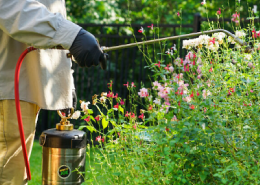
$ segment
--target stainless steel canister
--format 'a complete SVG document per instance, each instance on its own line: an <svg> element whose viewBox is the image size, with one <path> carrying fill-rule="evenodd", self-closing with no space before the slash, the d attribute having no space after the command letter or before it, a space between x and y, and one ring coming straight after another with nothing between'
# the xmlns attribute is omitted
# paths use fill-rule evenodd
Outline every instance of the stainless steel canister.
<svg viewBox="0 0 260 185"><path fill-rule="evenodd" d="M40 137L40 143L43 149L42 152L42 185L78 185L84 182L85 167L86 147L86 137L85 132L77 130L64 131L60 131L55 129L50 129L43 132Z"/></svg>

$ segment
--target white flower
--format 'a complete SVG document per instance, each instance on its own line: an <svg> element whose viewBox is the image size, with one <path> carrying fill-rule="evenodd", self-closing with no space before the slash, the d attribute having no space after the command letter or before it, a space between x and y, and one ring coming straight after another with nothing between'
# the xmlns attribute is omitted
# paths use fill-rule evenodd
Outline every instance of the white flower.
<svg viewBox="0 0 260 185"><path fill-rule="evenodd" d="M202 129L205 130L205 125L206 127L205 123L202 123Z"/></svg>
<svg viewBox="0 0 260 185"><path fill-rule="evenodd" d="M153 101L153 102L158 105L161 105L161 100L157 98Z"/></svg>
<svg viewBox="0 0 260 185"><path fill-rule="evenodd" d="M78 119L80 117L81 113L80 111L75 111L72 116L71 118L74 119Z"/></svg>
<svg viewBox="0 0 260 185"><path fill-rule="evenodd" d="M252 59L252 55L250 54L244 54L244 59L247 60L251 60Z"/></svg>
<svg viewBox="0 0 260 185"><path fill-rule="evenodd" d="M211 96L212 95L210 91L209 90L205 90L204 88L203 93L202 95L205 100L207 98L207 96Z"/></svg>
<svg viewBox="0 0 260 185"><path fill-rule="evenodd" d="M251 127L247 125L242 128L244 129L250 129Z"/></svg>
<svg viewBox="0 0 260 185"><path fill-rule="evenodd" d="M148 100L151 101L153 97L151 95L150 97L149 95Z"/></svg>
<svg viewBox="0 0 260 185"><path fill-rule="evenodd" d="M173 72L174 71L174 67L172 66L170 66L169 69L170 72Z"/></svg>
<svg viewBox="0 0 260 185"><path fill-rule="evenodd" d="M234 38L229 36L228 38L228 42L232 43L230 44L235 44L236 42L235 43Z"/></svg>
<svg viewBox="0 0 260 185"><path fill-rule="evenodd" d="M106 99L106 96L104 96L100 97L100 99L101 103L105 103Z"/></svg>
<svg viewBox="0 0 260 185"><path fill-rule="evenodd" d="M186 96L188 97L183 98L184 101L188 103L189 103L193 100L192 99L190 96Z"/></svg>
<svg viewBox="0 0 260 185"><path fill-rule="evenodd" d="M246 36L246 33L245 32L241 30L242 31L236 31L235 34L236 37L242 38Z"/></svg>
<svg viewBox="0 0 260 185"><path fill-rule="evenodd" d="M88 110L88 106L90 103L91 102L86 102L82 101L81 106L81 108L84 112Z"/></svg>

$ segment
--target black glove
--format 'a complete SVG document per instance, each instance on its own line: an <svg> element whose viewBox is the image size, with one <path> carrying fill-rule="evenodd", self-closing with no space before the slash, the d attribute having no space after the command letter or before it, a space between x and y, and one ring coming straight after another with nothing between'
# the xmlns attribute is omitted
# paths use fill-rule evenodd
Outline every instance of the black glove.
<svg viewBox="0 0 260 185"><path fill-rule="evenodd" d="M72 92L72 108L74 108L74 113L76 111L77 103L77 95L75 89L73 89ZM71 113L71 108L67 108L69 109L64 109L60 111L64 113L65 113L66 117Z"/></svg>
<svg viewBox="0 0 260 185"><path fill-rule="evenodd" d="M92 65L96 66L100 64L102 69L106 70L106 62L107 58L106 54L103 53L95 37L90 33L83 29L81 29L75 39L72 45L69 49L74 58L76 63L81 67L91 67Z"/></svg>

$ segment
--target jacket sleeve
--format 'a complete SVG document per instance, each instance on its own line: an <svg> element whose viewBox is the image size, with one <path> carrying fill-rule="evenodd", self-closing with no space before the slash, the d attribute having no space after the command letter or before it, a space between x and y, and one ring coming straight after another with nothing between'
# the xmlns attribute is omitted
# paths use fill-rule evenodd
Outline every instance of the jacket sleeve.
<svg viewBox="0 0 260 185"><path fill-rule="evenodd" d="M59 45L66 49L69 49L81 27L67 20L59 13L52 13L42 4L37 1L33 0L0 0L0 29L14 39L18 41L37 48L50 48Z"/></svg>

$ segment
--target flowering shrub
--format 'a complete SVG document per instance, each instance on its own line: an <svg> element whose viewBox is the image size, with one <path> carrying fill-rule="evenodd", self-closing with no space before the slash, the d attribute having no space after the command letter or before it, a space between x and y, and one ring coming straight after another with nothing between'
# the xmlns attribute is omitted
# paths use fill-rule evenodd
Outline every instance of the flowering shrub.
<svg viewBox="0 0 260 185"><path fill-rule="evenodd" d="M153 71L155 75L150 87L143 87L137 90L133 82L130 86L128 82L124 85L129 91L129 96L127 100L119 97L112 89L112 82L108 84L109 92L93 96L92 103L99 111L99 115L94 116L92 110L88 108L90 103L81 102L81 108L85 115L80 118L86 121L85 127L90 131L99 133L99 136L94 140L102 144L93 155L96 164L102 166L98 171L93 168L87 172L87 182L91 182L101 177L106 178L108 183L115 184L243 184L259 184L259 115L260 78L259 33L250 27L248 30L236 30L235 35L245 41L253 43L251 53L245 53L245 46L237 45L232 37L229 37L223 33L216 33L212 35L202 35L197 38L183 41L183 49L187 49L187 55L183 58L177 56L176 47L167 48L159 54L163 57L158 61L153 61L148 58L148 68ZM93 124L101 124L103 129L109 128L107 134L95 128ZM170 62L162 59L169 56ZM217 15L221 15L221 9L218 9ZM137 103L143 108L137 110ZM144 27L139 32L144 34ZM240 18L238 13L235 20Z"/></svg>

